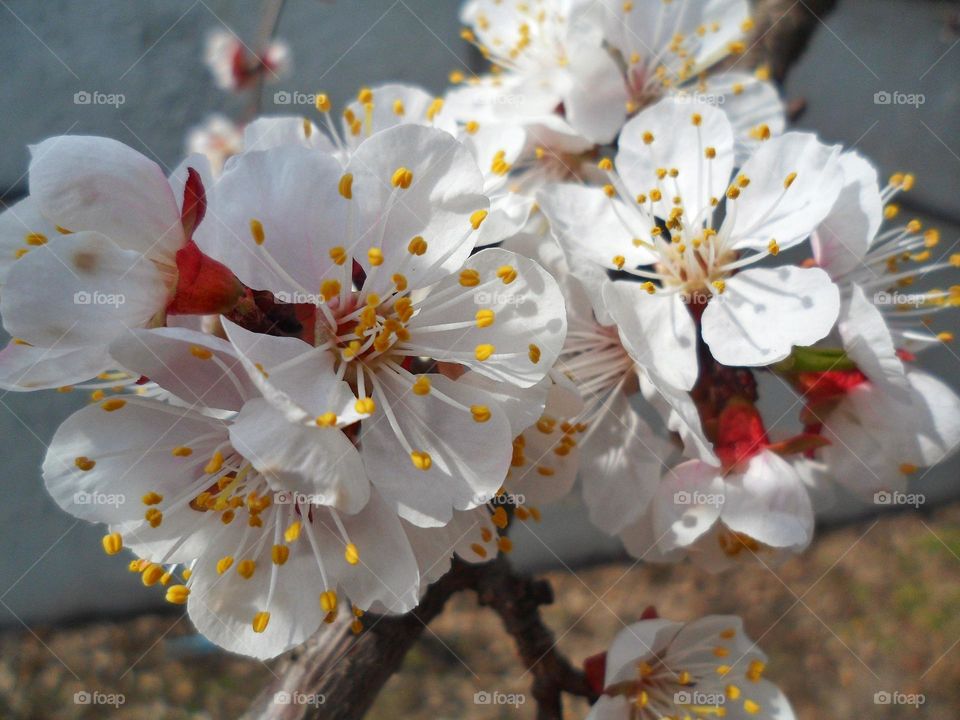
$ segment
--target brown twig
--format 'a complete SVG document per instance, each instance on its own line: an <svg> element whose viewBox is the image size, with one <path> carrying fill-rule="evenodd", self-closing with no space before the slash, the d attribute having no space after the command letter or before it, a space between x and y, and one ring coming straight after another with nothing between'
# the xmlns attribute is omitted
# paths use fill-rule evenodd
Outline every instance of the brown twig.
<svg viewBox="0 0 960 720"><path fill-rule="evenodd" d="M353 720L362 717L372 704L381 688L399 668L406 654L423 633L428 623L441 612L450 596L464 590L475 590L480 604L491 608L499 615L507 631L515 640L521 660L533 677L532 693L538 704L537 720L559 720L561 716L561 695L563 691L591 698L591 692L583 674L572 666L555 648L552 634L540 617L539 606L552 602L553 594L549 583L518 574L502 555L498 560L482 565L469 565L456 560L452 570L428 590L419 606L413 612L397 617L364 617L367 627L358 638L346 627L337 626L322 631L288 656L276 670L277 679L262 691L244 716L246 720ZM278 693L311 695L324 700L322 704L275 702Z"/></svg>

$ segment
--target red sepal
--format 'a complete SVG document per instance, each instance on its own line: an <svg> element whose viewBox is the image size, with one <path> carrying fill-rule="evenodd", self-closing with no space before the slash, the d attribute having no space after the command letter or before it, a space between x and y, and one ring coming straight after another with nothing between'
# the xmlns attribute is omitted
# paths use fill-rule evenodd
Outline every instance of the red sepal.
<svg viewBox="0 0 960 720"><path fill-rule="evenodd" d="M192 240L177 252L176 259L178 278L175 295L167 307L167 314L217 314L226 313L233 309L244 292L244 286L226 266L201 252Z"/></svg>
<svg viewBox="0 0 960 720"><path fill-rule="evenodd" d="M607 652L604 652L585 658L583 665L587 682L593 692L598 696L603 693L606 667Z"/></svg>

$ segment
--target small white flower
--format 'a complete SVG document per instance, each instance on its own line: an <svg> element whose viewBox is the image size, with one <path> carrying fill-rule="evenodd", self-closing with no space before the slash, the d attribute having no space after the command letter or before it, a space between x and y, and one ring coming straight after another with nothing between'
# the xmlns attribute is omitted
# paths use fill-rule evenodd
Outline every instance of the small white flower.
<svg viewBox="0 0 960 720"><path fill-rule="evenodd" d="M735 616L708 616L685 623L658 618L644 620L626 627L618 634L606 655L603 693L588 715L589 720L658 720L669 717L699 718L720 717L736 720L759 718L774 720L791 720L795 717L787 699L774 684L763 678L768 659L744 633L742 620Z"/></svg>
<svg viewBox="0 0 960 720"><path fill-rule="evenodd" d="M224 30L211 32L207 39L204 56L205 63L210 70L218 87L224 90L237 90L247 87L259 74L264 74L267 80L271 82L278 80L289 73L291 65L290 51L286 43L279 40L272 40L259 57L255 56L234 33Z"/></svg>
<svg viewBox="0 0 960 720"><path fill-rule="evenodd" d="M671 94L695 112L702 105L718 106L725 111L733 127L738 161L745 159L757 143L782 133L785 126L784 108L776 89L767 79L768 71L764 68L754 74L733 70L712 72L724 59L744 53L753 24L747 0L726 0L711 2L663 2L659 0L602 0L606 10L604 29L607 42L618 50L626 70L625 81L630 94L626 109L610 108L609 113L632 114Z"/></svg>
<svg viewBox="0 0 960 720"><path fill-rule="evenodd" d="M401 613L414 607L419 593L416 559L394 512L375 491L351 496L344 495L365 476L353 446L336 430L294 426L256 394L229 342L185 329L138 330L116 341L111 348L120 363L147 374L180 401L175 406L134 396L109 398L75 413L58 429L42 469L48 490L60 507L85 520L110 524L103 548L111 555L128 546L141 558L131 564L146 585L163 584L169 602L186 605L194 623L205 636L229 650L261 658L270 658L307 639L322 623L335 619L340 591L358 608L378 607ZM86 502L87 497L118 497L114 504ZM258 441L265 435L276 441L275 446Z"/></svg>
<svg viewBox="0 0 960 720"><path fill-rule="evenodd" d="M544 379L562 344L566 328L562 296L550 275L531 260L500 249L487 249L470 257L476 234L488 212L482 177L470 152L446 132L407 123L372 135L353 152L345 169L335 156L293 144L244 153L230 162L213 195L210 214L218 223L201 226L197 242L214 257L222 258L249 287L271 291L277 299L301 307L302 339L265 336L226 322L227 333L265 397L295 422L331 425L357 432L364 465L381 494L408 521L425 527L446 525L454 509L467 510L487 502L501 486L510 463L510 420L492 395L436 372L446 366L463 366L497 382L529 388ZM346 407L327 390L333 379L348 382L354 399Z"/></svg>
<svg viewBox="0 0 960 720"><path fill-rule="evenodd" d="M207 118L204 123L192 129L187 136L187 154L200 154L206 156L210 164L211 171L215 176L220 174L227 159L243 150L243 134L242 129L224 115L214 114Z"/></svg>

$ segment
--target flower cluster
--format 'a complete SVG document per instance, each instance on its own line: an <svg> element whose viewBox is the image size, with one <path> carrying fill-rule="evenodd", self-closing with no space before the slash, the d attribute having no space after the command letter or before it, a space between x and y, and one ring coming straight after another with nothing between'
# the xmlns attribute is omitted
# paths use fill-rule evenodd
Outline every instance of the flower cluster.
<svg viewBox="0 0 960 720"><path fill-rule="evenodd" d="M344 604L358 629L364 612L407 612L456 555L475 563L509 550L508 519L539 519L539 506L567 495L579 475L589 518L639 558L663 563L689 557L713 572L743 561L772 562L803 550L812 539L814 502L835 482L863 496L904 489L907 476L947 458L960 440L960 401L944 383L916 367L919 351L952 338L934 327L940 313L958 304L958 287L925 287L926 275L960 266L960 257L938 254L938 233L914 219L900 226L894 196L913 187L914 176L897 173L883 189L870 162L807 133L785 131L781 100L765 73L715 69L744 52L752 24L746 2L625 2L469 0L463 8L464 34L492 63L489 73L468 78L458 71L443 98L397 83L364 89L338 113L325 93L316 94L316 122L300 116L260 117L239 131L220 123L221 142L194 141L198 150L168 177L153 161L111 139L55 137L32 148L29 196L0 217L0 314L14 340L0 353L0 386L8 390L89 389L93 401L59 428L43 466L47 488L64 510L108 526L104 550L133 549L132 571L187 607L198 629L225 648L269 658L301 642ZM613 645L595 718L718 714L719 705L674 697L715 692L732 716L790 717L785 699L760 677L764 660L733 618L709 618L686 625L647 619ZM796 404L778 417L760 399L771 383L795 392ZM121 493L138 501L112 506L76 503L76 493ZM731 653L742 655L737 672L717 660Z"/></svg>

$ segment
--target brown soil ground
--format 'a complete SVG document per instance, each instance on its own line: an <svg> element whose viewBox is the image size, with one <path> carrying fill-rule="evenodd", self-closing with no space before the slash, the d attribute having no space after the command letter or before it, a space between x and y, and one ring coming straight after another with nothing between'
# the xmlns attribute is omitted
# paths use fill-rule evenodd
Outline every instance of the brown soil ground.
<svg viewBox="0 0 960 720"><path fill-rule="evenodd" d="M575 663L604 648L624 625L634 621L648 604L655 603L663 616L686 620L709 613L735 613L744 617L748 631L771 656L767 675L785 689L801 719L960 718L960 504L925 515L898 515L822 532L808 553L773 571L757 566L714 578L690 566L666 568L619 563L570 572L549 572L558 601L544 612L564 651ZM196 718L234 720L270 675L260 662L214 652L184 657L179 643L192 632L188 621L174 616L146 616L118 622L101 622L80 627L10 631L0 636L0 718L60 720L103 718L156 720ZM518 707L474 704L475 691L528 694L529 682L496 618L467 595L456 599L405 661L403 671L389 682L369 717L441 720L445 718L533 718L532 701ZM125 694L125 702L118 709L74 703L74 693L83 689ZM923 706L875 704L874 694L880 692L924 695ZM582 718L587 706L576 699L567 703L567 717Z"/></svg>

